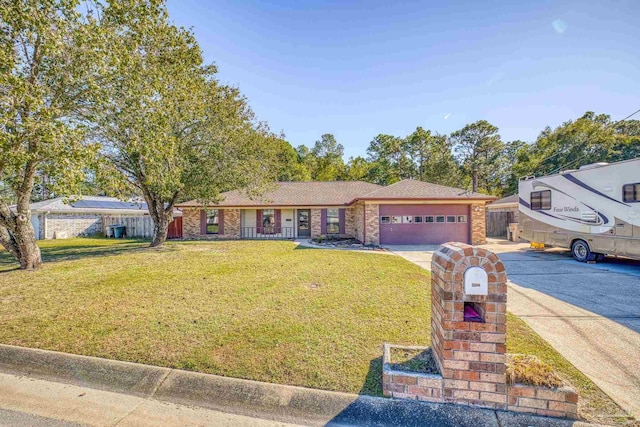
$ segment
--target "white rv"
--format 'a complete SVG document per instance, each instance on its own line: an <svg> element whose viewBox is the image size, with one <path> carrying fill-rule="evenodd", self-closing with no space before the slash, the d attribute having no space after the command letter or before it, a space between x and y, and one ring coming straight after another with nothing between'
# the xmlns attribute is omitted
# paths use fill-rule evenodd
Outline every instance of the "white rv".
<svg viewBox="0 0 640 427"><path fill-rule="evenodd" d="M577 170L569 170L556 174L538 178L528 177L519 181L519 236L528 241L559 247L570 248L575 259L583 262L603 259L605 255L614 255L640 259L640 158L610 164L599 163L582 166Z"/></svg>

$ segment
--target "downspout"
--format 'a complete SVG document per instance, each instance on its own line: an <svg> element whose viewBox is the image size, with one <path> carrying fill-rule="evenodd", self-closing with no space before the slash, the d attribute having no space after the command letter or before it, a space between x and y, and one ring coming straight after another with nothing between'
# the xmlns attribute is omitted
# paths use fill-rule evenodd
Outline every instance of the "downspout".
<svg viewBox="0 0 640 427"><path fill-rule="evenodd" d="M363 201L363 241L362 243L366 245L367 244L366 239L366 202Z"/></svg>
<svg viewBox="0 0 640 427"><path fill-rule="evenodd" d="M47 216L50 212L51 211L47 211L47 212L43 214L43 219L42 236L42 240L46 240L47 238Z"/></svg>

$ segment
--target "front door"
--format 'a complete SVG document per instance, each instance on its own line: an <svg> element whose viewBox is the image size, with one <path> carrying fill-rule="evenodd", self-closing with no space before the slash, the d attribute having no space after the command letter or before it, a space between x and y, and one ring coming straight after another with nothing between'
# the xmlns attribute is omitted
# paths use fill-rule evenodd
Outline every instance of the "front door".
<svg viewBox="0 0 640 427"><path fill-rule="evenodd" d="M310 237L310 210L298 210L297 214L298 234L297 232L298 237Z"/></svg>

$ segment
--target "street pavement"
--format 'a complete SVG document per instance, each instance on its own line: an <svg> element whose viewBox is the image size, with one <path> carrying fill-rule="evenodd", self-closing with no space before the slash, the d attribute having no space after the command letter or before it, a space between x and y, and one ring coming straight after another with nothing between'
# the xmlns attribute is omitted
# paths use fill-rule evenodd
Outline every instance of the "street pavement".
<svg viewBox="0 0 640 427"><path fill-rule="evenodd" d="M572 259L568 251L556 249L541 251L529 250L529 244L492 240L481 246L497 253L505 266L509 280L507 310L521 318L568 360L588 377L624 409L636 417L640 417L640 321L640 262L622 259L608 258L603 262L595 264L580 263ZM396 254L428 270L434 247L397 247L390 248Z"/></svg>

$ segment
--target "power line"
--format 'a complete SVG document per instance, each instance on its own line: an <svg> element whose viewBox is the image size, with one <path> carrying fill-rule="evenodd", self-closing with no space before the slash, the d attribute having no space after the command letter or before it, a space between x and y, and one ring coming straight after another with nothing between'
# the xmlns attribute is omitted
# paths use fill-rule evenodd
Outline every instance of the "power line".
<svg viewBox="0 0 640 427"><path fill-rule="evenodd" d="M640 112L640 109L637 110L628 116L616 122L611 126L613 126L621 122L626 120L631 117Z"/></svg>
<svg viewBox="0 0 640 427"><path fill-rule="evenodd" d="M604 129L614 126L626 120L640 112L640 108L624 118L613 123L611 123L605 126ZM565 165L561 166L550 173L552 174L559 170L566 169L570 165L586 157L588 155L584 155L576 160L570 162ZM545 162L550 159L557 156L563 152L558 152L541 160L539 164L538 169L540 169Z"/></svg>

